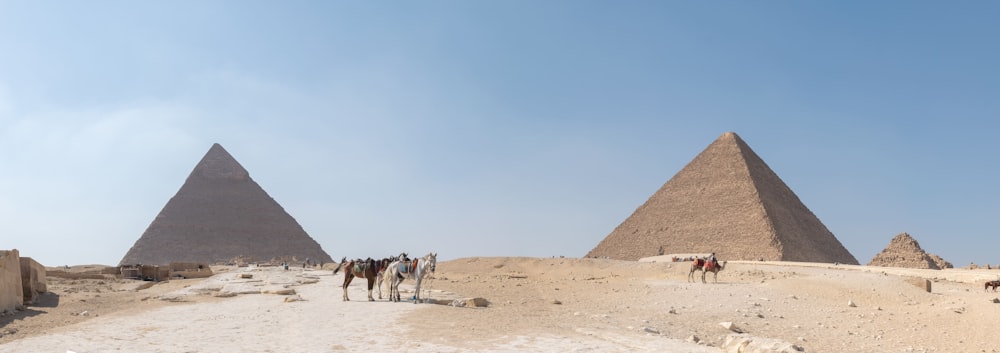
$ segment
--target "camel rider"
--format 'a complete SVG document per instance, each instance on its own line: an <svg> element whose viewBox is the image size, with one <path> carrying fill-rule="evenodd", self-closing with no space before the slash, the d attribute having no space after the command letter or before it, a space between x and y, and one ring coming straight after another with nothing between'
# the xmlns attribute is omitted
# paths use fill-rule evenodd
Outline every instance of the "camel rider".
<svg viewBox="0 0 1000 353"><path fill-rule="evenodd" d="M718 264L715 253L713 251L708 258L708 261L710 261L713 267L717 267L718 265Z"/></svg>

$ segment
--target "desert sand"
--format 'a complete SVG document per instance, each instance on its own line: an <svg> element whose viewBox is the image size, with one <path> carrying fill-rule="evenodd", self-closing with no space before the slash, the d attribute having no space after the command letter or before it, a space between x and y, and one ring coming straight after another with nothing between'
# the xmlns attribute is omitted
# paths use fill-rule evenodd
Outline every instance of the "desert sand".
<svg viewBox="0 0 1000 353"><path fill-rule="evenodd" d="M421 296L437 303L450 303L453 299L482 297L490 303L488 307L462 307L409 302L367 301L364 280L355 280L348 290L352 301L341 301L342 276L329 270L268 267L217 267L212 278L173 280L142 288L147 282L113 279L69 279L49 277L49 291L39 302L14 316L0 317L0 352L421 352L721 352L727 336L735 333L719 324L726 321L750 337L785 342L810 352L998 352L992 322L1000 311L999 293L985 291L982 282L1000 277L1000 271L959 269L933 270L785 262L730 262L718 275L718 283L701 283L699 272L694 283L687 282L689 263L619 261L603 259L535 258L463 258L439 263L436 272L424 285ZM402 286L404 299L412 295L412 281ZM923 278L932 282L932 292L925 291Z"/></svg>

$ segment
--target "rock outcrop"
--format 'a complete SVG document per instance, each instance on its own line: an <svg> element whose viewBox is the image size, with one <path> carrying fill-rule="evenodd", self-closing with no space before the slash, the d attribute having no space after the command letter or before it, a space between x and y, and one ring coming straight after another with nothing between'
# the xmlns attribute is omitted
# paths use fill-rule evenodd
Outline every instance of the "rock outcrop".
<svg viewBox="0 0 1000 353"><path fill-rule="evenodd" d="M726 336L722 349L725 353L787 353L806 352L803 348L797 345L778 339L756 337L746 334L731 334Z"/></svg>

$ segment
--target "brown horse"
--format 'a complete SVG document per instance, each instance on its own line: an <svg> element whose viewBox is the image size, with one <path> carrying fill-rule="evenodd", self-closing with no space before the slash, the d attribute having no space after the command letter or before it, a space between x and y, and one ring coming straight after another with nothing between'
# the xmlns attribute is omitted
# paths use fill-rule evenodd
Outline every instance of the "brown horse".
<svg viewBox="0 0 1000 353"><path fill-rule="evenodd" d="M345 272L343 286L343 301L349 301L348 292L348 287L354 277L365 278L368 283L368 298L370 302L375 300L372 296L372 291L382 263L369 258L365 260L358 259L349 261L344 257L333 273L337 274L343 267Z"/></svg>
<svg viewBox="0 0 1000 353"><path fill-rule="evenodd" d="M702 271L701 278L703 283L706 283L706 275L709 271L713 273L713 282L717 283L717 273L725 268L727 261L725 261L720 264L717 262L709 261L699 258L695 258L690 269L688 278L689 282L694 282L693 275L694 271Z"/></svg>
<svg viewBox="0 0 1000 353"><path fill-rule="evenodd" d="M992 287L992 290L995 292L1000 285L1000 280L991 280L993 281L989 281L985 282L984 287L984 291L987 290Z"/></svg>

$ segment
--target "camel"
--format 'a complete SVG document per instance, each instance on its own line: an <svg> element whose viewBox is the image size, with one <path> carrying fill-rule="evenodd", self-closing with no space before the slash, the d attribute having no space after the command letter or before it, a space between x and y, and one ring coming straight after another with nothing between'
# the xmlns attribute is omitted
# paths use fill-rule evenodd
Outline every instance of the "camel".
<svg viewBox="0 0 1000 353"><path fill-rule="evenodd" d="M702 271L701 279L703 283L706 283L706 276L707 272L713 272L713 282L717 284L717 276L718 272L724 270L724 269L728 261L724 261L720 264L716 262L708 261L697 257L692 263L688 278L689 282L694 282L693 275L694 271Z"/></svg>

